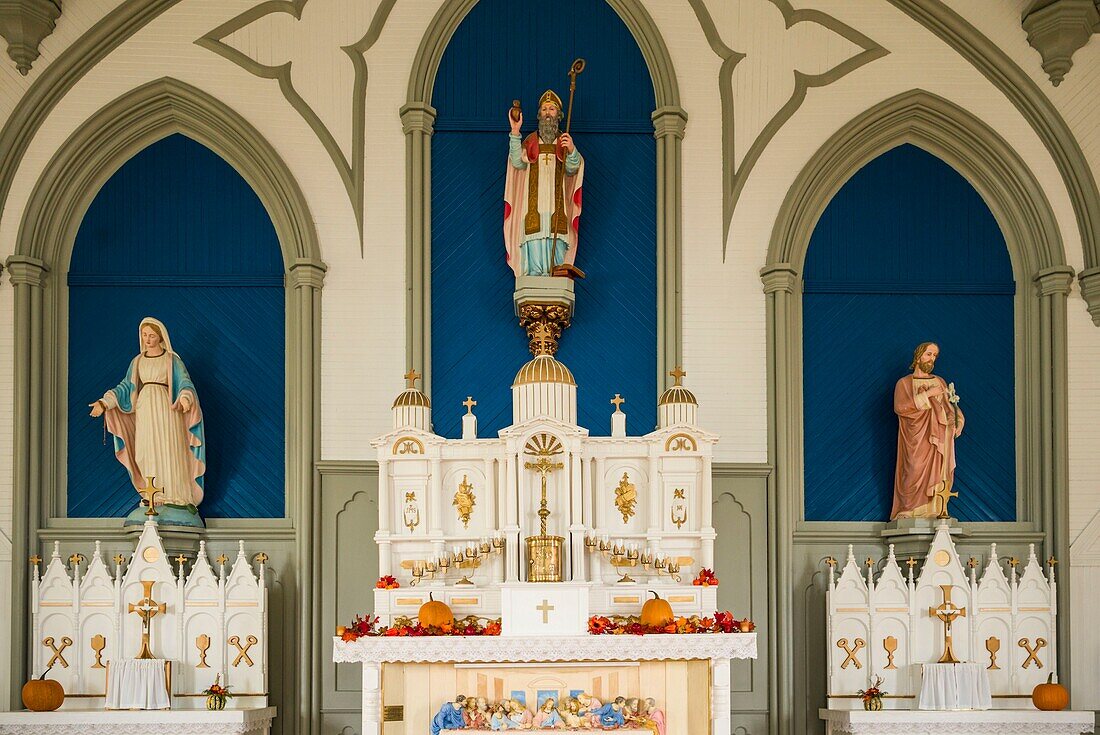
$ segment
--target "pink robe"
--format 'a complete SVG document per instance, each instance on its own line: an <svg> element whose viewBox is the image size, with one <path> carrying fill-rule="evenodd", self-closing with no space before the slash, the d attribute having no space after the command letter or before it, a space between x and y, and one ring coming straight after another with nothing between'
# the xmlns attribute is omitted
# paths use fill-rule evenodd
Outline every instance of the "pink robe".
<svg viewBox="0 0 1100 735"><path fill-rule="evenodd" d="M955 467L954 436L955 407L948 403L946 395L931 397L929 408L921 408L914 393L913 375L907 375L897 382L894 394L894 409L899 421L894 496L891 519L897 518L899 514L929 516L934 514L933 496L938 485L946 480L949 490L952 484ZM933 376L946 392L946 382L938 376ZM960 410L958 416L960 425L964 419Z"/></svg>

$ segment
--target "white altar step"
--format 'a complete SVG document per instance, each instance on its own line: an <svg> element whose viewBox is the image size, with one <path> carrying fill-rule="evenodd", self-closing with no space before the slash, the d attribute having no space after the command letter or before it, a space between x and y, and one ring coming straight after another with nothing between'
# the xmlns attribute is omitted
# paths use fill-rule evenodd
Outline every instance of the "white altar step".
<svg viewBox="0 0 1100 735"><path fill-rule="evenodd" d="M128 711L64 710L50 712L0 712L0 735L267 735L276 712L275 706L251 709L228 709L220 711L196 710Z"/></svg>
<svg viewBox="0 0 1100 735"><path fill-rule="evenodd" d="M1035 710L935 711L903 710L884 710L875 712L860 710L841 710L819 709L819 717L827 723L827 735L953 735L957 734L976 735L1082 735L1094 732L1095 716L1092 711L1074 711L1046 712Z"/></svg>

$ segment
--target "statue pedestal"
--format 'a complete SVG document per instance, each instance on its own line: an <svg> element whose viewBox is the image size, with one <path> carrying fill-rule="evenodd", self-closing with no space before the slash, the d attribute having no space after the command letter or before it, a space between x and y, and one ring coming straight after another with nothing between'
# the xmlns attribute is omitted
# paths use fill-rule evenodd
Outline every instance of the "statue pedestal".
<svg viewBox="0 0 1100 735"><path fill-rule="evenodd" d="M515 311L521 327L525 329L531 342L531 350L534 355L543 352L553 355L563 331L570 325L575 303L574 284L572 279L564 277L532 276L521 276L516 279L516 287L513 298ZM536 341L540 341L540 346L536 348Z"/></svg>
<svg viewBox="0 0 1100 735"><path fill-rule="evenodd" d="M905 558L923 559L926 555L929 547L938 527L942 524L946 524L952 540L965 539L971 534L954 518L941 519L935 518L907 518L890 521L880 533L884 543L895 545L895 556L900 559Z"/></svg>

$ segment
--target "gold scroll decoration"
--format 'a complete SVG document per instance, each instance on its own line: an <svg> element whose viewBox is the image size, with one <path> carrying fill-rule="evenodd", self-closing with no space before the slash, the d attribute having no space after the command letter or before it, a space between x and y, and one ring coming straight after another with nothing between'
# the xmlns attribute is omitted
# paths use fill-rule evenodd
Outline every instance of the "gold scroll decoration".
<svg viewBox="0 0 1100 735"><path fill-rule="evenodd" d="M894 662L894 657L899 644L895 636L887 636L883 641L883 647L887 654L888 660L885 669L895 669L897 668Z"/></svg>
<svg viewBox="0 0 1100 735"><path fill-rule="evenodd" d="M618 485L615 490L615 504L623 519L624 525L628 522L630 517L634 516L635 512L634 508L637 500L637 495L636 486L630 482L628 473L624 472L622 477Z"/></svg>
<svg viewBox="0 0 1100 735"><path fill-rule="evenodd" d="M691 435L683 433L677 433L668 437L665 443L665 452L688 451L692 452L697 451L698 447L696 440Z"/></svg>
<svg viewBox="0 0 1100 735"><path fill-rule="evenodd" d="M404 524L411 532L420 524L420 515L415 492L406 492L403 510L403 520Z"/></svg>
<svg viewBox="0 0 1100 735"><path fill-rule="evenodd" d="M234 660L232 665L237 668L243 660L248 667L252 667L254 663L248 654L249 649L254 645L258 643L258 639L253 635L247 636L246 645L242 646L241 641L239 636L234 635L228 639L228 643L237 648L238 654Z"/></svg>
<svg viewBox="0 0 1100 735"><path fill-rule="evenodd" d="M397 455L423 455L425 451L423 442L414 437L409 436L405 436L396 440L392 446L392 454Z"/></svg>
<svg viewBox="0 0 1100 735"><path fill-rule="evenodd" d="M473 492L474 486L469 483L467 475L463 474L463 479L453 497L452 505L456 507L459 519L463 522L464 528L468 528L468 525L471 515L476 504L476 497Z"/></svg>
<svg viewBox="0 0 1100 735"><path fill-rule="evenodd" d="M1028 655L1022 664L1022 669L1027 669L1032 662L1036 663L1037 668L1042 669L1043 665L1042 661L1037 657L1040 650L1048 645L1046 640L1041 637L1037 637L1033 646L1029 645L1028 638L1022 638L1018 641L1018 645L1026 651Z"/></svg>
<svg viewBox="0 0 1100 735"><path fill-rule="evenodd" d="M95 660L90 668L95 669L104 669L105 667L102 662L102 654L106 644L106 638L102 635L97 634L90 639L90 645L95 655Z"/></svg>
<svg viewBox="0 0 1100 735"><path fill-rule="evenodd" d="M211 644L211 640L209 636L205 634L200 634L195 640L195 645L198 650L200 658L199 662L195 667L196 669L209 668L209 667L206 661L208 650Z"/></svg>
<svg viewBox="0 0 1100 735"><path fill-rule="evenodd" d="M858 651L866 645L865 641L861 638L856 638L853 645L849 646L848 638L842 638L837 641L837 647L842 649L846 653L846 657L841 666L842 669L846 669L849 664L853 664L857 669L861 669L862 665L858 659L857 655Z"/></svg>
<svg viewBox="0 0 1100 735"><path fill-rule="evenodd" d="M1000 648L1000 640L995 637L989 637L985 642L985 647L989 654L990 658L990 663L987 669L992 670L996 670L1000 669L996 661L997 654Z"/></svg>
<svg viewBox="0 0 1100 735"><path fill-rule="evenodd" d="M680 529L687 520L687 515L688 511L685 496L685 490L681 488L676 488L673 493L673 503L671 509L671 521Z"/></svg>
<svg viewBox="0 0 1100 735"><path fill-rule="evenodd" d="M61 645L57 648L54 637L46 637L43 641L43 645L51 650L53 654L47 663L47 668L52 667L56 663L60 663L63 668L68 668L69 665L63 655L63 651L74 643L71 638L66 636L61 639Z"/></svg>

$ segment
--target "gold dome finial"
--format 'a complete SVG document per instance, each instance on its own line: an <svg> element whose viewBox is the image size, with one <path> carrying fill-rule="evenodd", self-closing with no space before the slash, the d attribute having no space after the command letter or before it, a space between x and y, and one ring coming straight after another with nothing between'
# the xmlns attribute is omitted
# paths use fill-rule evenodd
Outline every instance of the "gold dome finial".
<svg viewBox="0 0 1100 735"><path fill-rule="evenodd" d="M674 378L675 381L674 386L681 386L683 378L688 374L683 370L681 366L677 366L675 369L669 372L669 375Z"/></svg>
<svg viewBox="0 0 1100 735"><path fill-rule="evenodd" d="M411 368L409 372L404 375L404 377L407 382L406 388L408 389L415 388L415 382L422 376L416 372L415 368Z"/></svg>

